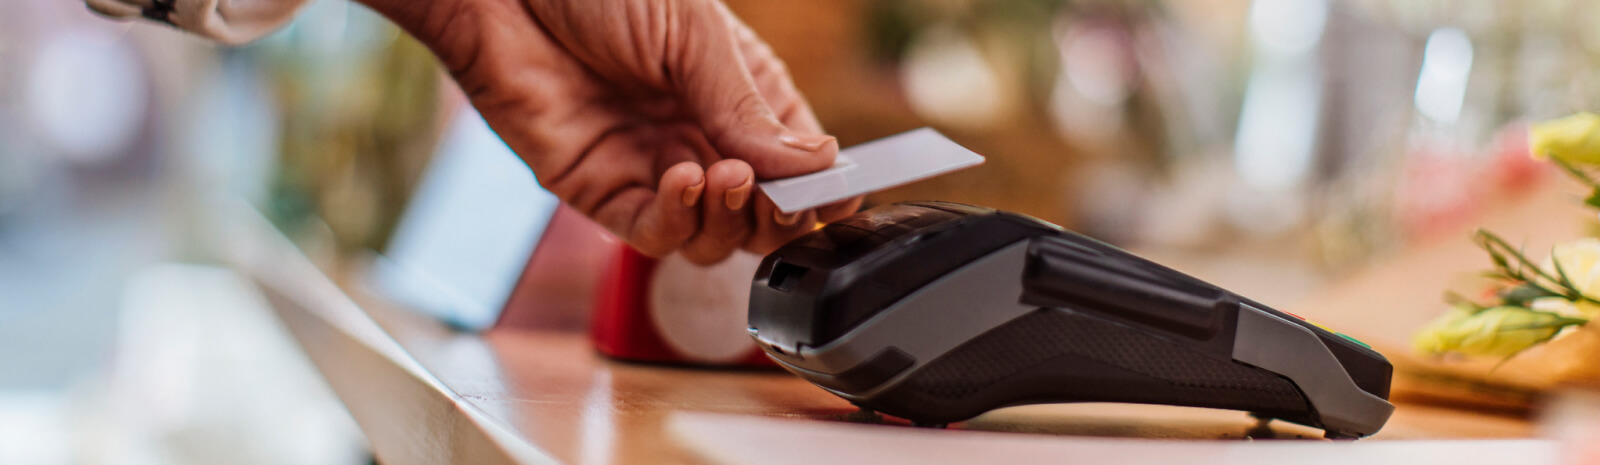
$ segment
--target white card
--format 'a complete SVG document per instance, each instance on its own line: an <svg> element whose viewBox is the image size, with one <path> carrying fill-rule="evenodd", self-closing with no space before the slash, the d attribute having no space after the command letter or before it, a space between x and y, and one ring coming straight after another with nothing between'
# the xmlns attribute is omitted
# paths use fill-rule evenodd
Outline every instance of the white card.
<svg viewBox="0 0 1600 465"><path fill-rule="evenodd" d="M931 128L921 128L885 138L853 146L842 150L833 167L816 173L762 182L758 185L783 213L791 213L906 184L949 172L982 164L985 158L957 144Z"/></svg>

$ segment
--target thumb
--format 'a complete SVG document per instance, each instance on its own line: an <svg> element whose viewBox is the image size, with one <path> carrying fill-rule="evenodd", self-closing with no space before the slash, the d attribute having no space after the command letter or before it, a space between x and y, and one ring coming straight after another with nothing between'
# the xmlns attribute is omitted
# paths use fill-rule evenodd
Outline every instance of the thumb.
<svg viewBox="0 0 1600 465"><path fill-rule="evenodd" d="M677 44L684 48L676 52L679 90L711 144L722 157L747 161L759 179L783 178L822 170L831 166L838 153L838 142L831 136L796 131L783 125L760 93L737 47L734 34L723 15L728 13L712 2L689 2L698 6L692 14L684 15L684 20L692 22L680 29L687 36Z"/></svg>

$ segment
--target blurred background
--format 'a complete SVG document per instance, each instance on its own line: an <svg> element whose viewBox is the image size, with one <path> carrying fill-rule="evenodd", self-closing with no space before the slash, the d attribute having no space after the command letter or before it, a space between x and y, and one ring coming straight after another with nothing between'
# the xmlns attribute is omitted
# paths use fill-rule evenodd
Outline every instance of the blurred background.
<svg viewBox="0 0 1600 465"><path fill-rule="evenodd" d="M928 125L989 158L982 167L874 195L869 203L924 199L966 202L1030 214L1111 242L1268 303L1287 303L1407 246L1445 239L1485 205L1532 189L1547 173L1527 160L1524 122L1600 108L1600 7L1581 1L1457 2L1441 0L1229 0L1202 2L1019 0L730 0L728 4L782 56L823 123L845 146ZM221 47L158 25L117 23L93 16L77 1L6 1L0 20L0 464L366 463L362 436L246 281L221 266L210 214L225 199L247 198L314 255L341 256L383 249L413 188L463 104L458 92L424 49L365 8L342 0L317 0L290 26L246 47ZM582 324L577 315L550 324Z"/></svg>

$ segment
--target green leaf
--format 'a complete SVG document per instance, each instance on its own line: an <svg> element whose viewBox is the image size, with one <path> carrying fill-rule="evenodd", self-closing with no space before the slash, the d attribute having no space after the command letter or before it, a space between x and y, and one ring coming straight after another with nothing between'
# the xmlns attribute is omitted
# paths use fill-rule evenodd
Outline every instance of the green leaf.
<svg viewBox="0 0 1600 465"><path fill-rule="evenodd" d="M1521 281L1512 276L1511 276L1499 271L1484 271L1479 274L1480 277L1492 279L1509 283L1517 283Z"/></svg>
<svg viewBox="0 0 1600 465"><path fill-rule="evenodd" d="M1495 331L1533 330L1538 329L1547 329L1586 324L1589 320L1570 318L1562 318L1555 321L1522 325L1512 325L1497 327Z"/></svg>
<svg viewBox="0 0 1600 465"><path fill-rule="evenodd" d="M1596 188L1584 201L1584 204L1588 206L1596 208L1600 208L1600 188Z"/></svg>
<svg viewBox="0 0 1600 465"><path fill-rule="evenodd" d="M1552 257L1551 261L1556 269L1558 275L1560 279L1559 284L1564 287L1572 290L1581 294L1577 287L1573 283L1565 271L1563 266L1560 261L1555 259L1555 247L1552 245L1550 256Z"/></svg>
<svg viewBox="0 0 1600 465"><path fill-rule="evenodd" d="M1557 293L1571 300L1585 300L1600 303L1600 299L1585 295L1568 280L1552 276L1530 260L1518 249L1513 248L1508 242L1489 231L1480 229L1475 236L1480 244L1490 255L1502 272L1513 278L1532 284L1537 285L1540 278L1555 284L1558 288ZM1507 263L1506 256L1514 258L1518 267L1512 270ZM1531 270L1532 274L1528 274L1527 270Z"/></svg>
<svg viewBox="0 0 1600 465"><path fill-rule="evenodd" d="M1528 307L1530 302L1536 299L1547 297L1555 297L1560 295L1542 287L1526 283L1505 288L1496 294L1506 305L1522 307Z"/></svg>

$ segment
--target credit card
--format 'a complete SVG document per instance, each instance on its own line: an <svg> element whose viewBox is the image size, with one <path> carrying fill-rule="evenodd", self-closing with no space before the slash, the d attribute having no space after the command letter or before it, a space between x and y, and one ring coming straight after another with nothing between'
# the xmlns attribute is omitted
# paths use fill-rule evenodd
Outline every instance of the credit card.
<svg viewBox="0 0 1600 465"><path fill-rule="evenodd" d="M950 172L982 164L986 158L963 147L931 128L922 128L842 149L833 167L819 172L787 178L765 181L758 185L783 213L791 213L906 184Z"/></svg>

